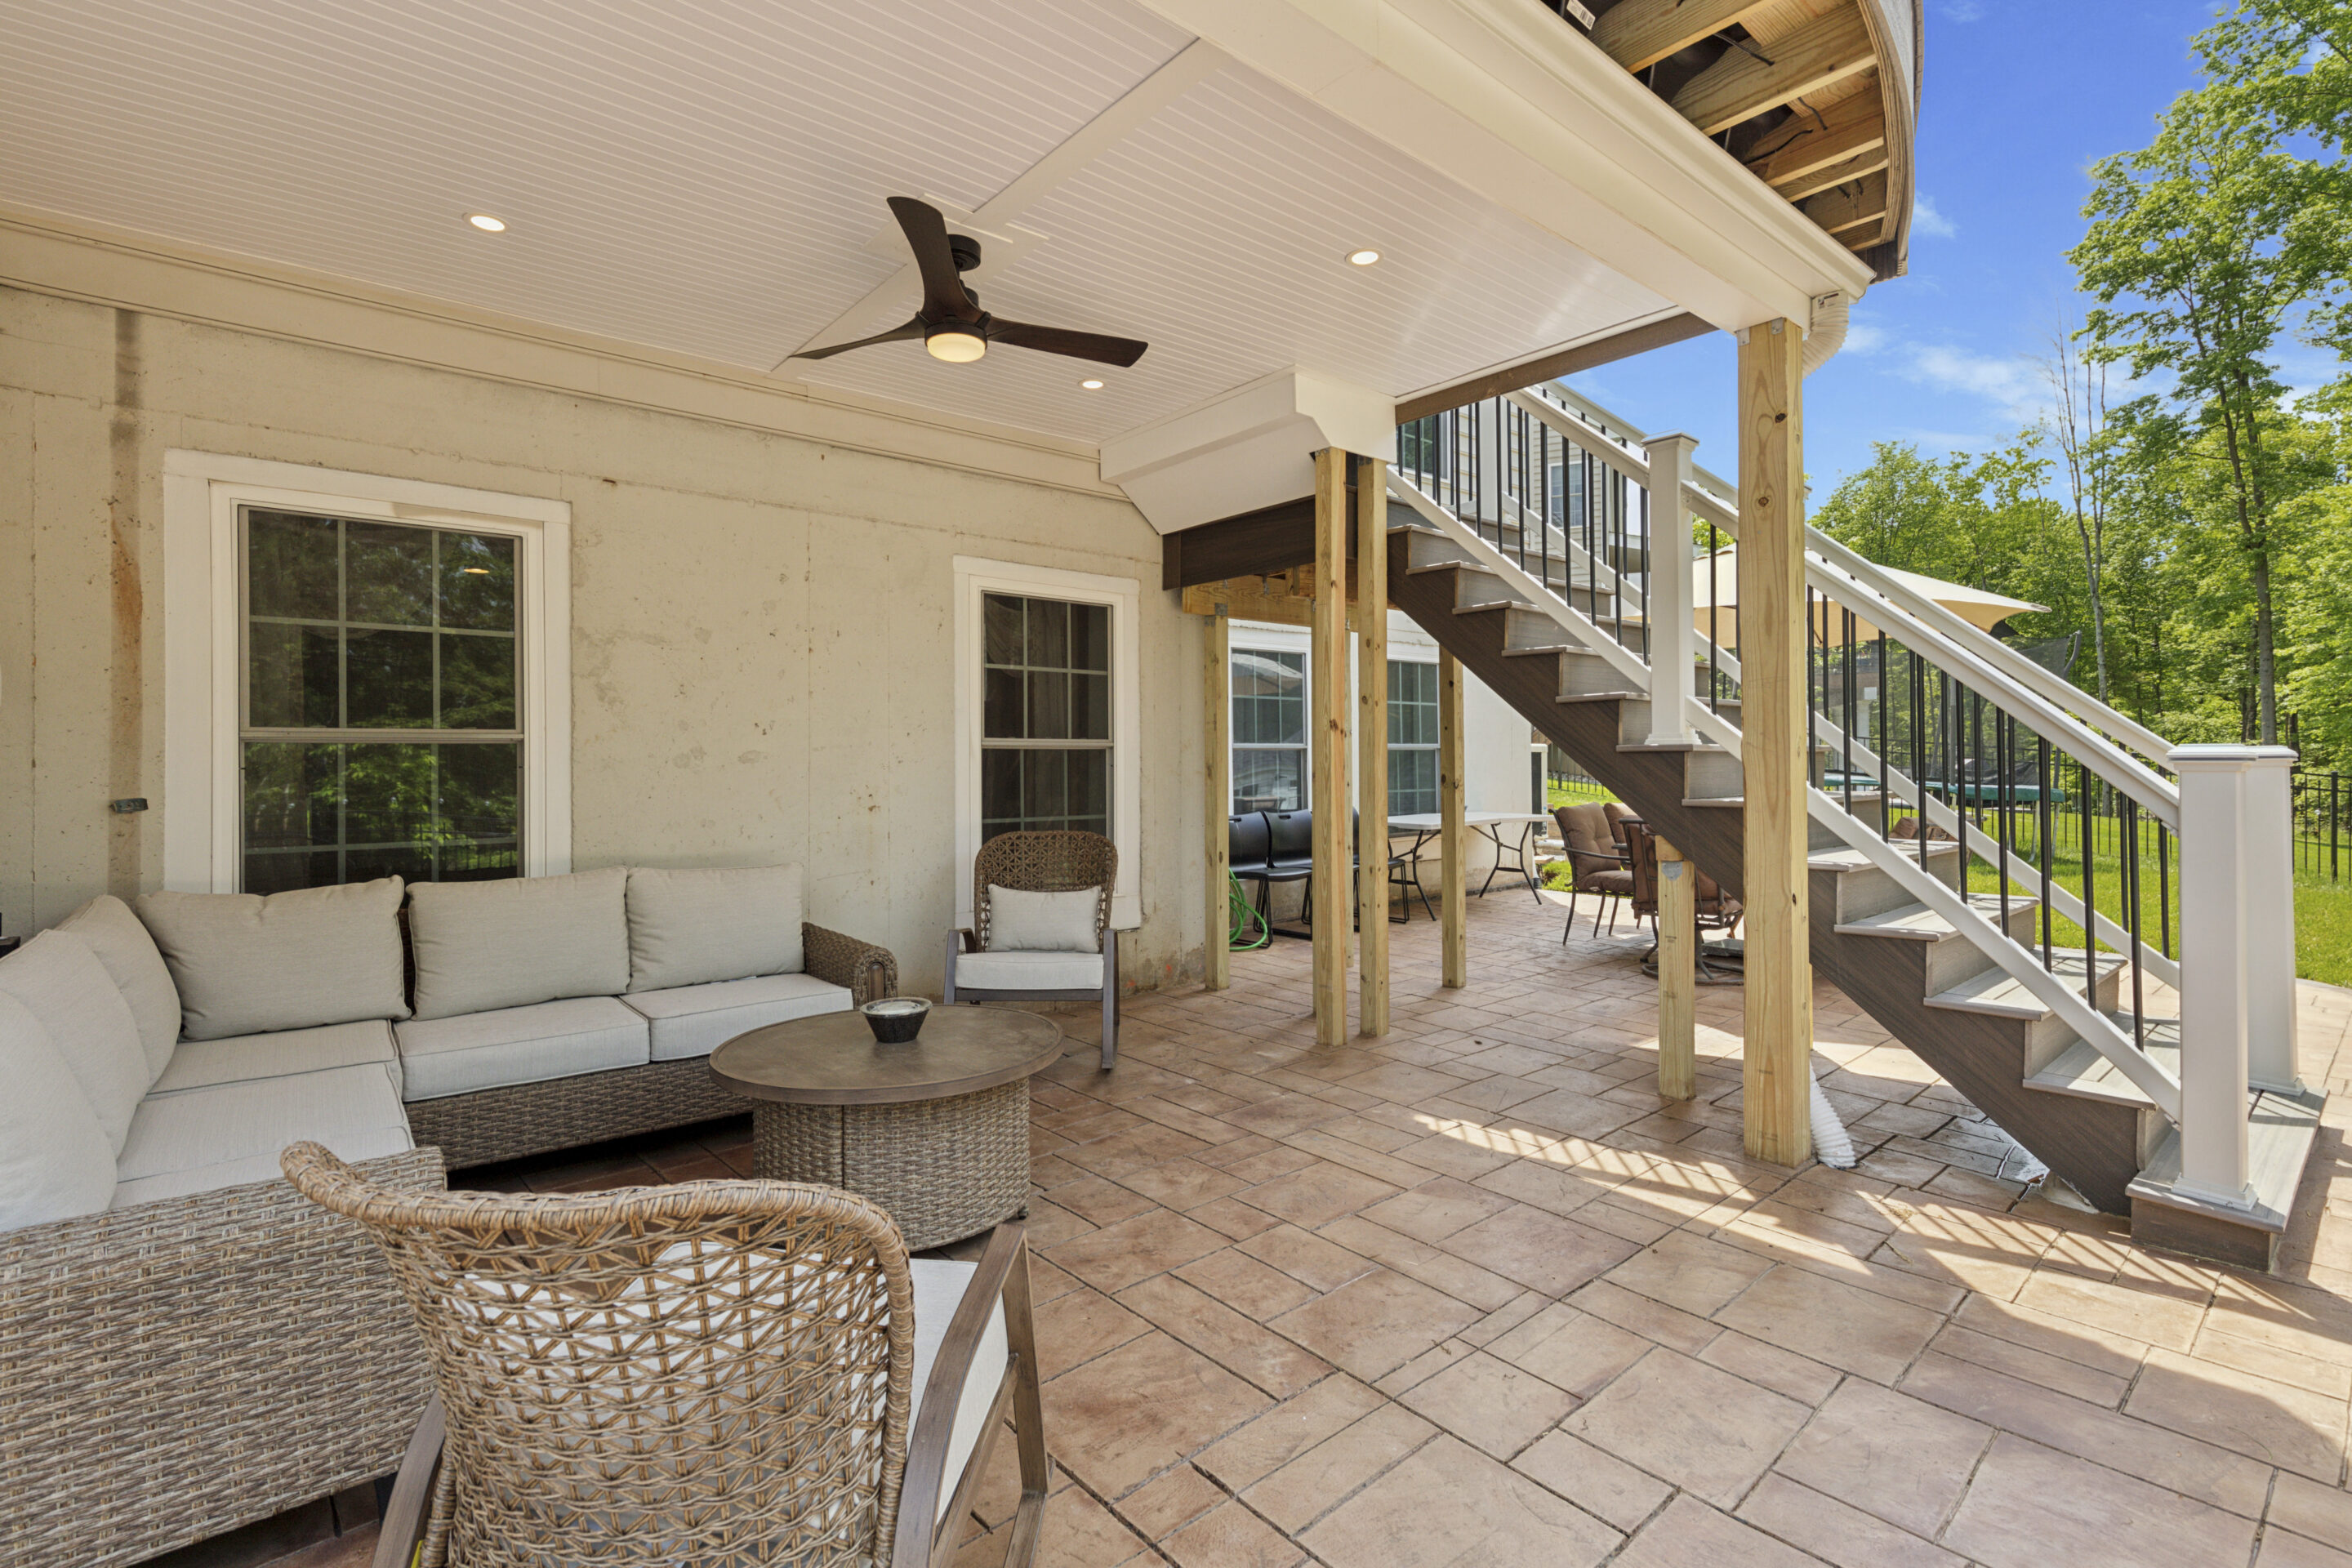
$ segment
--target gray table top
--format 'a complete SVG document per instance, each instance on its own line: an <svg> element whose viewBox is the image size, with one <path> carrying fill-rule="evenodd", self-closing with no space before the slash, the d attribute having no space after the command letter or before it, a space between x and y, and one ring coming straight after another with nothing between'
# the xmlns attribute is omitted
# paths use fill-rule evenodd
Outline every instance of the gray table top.
<svg viewBox="0 0 2352 1568"><path fill-rule="evenodd" d="M1062 1029L1051 1020L1034 1014L993 1006L934 1004L916 1041L895 1045L877 1044L864 1017L854 1011L825 1014L757 1028L725 1042L709 1058L716 1080L746 1097L803 1104L884 1104L942 1099L973 1093L1033 1075L1057 1060L1063 1050Z"/></svg>

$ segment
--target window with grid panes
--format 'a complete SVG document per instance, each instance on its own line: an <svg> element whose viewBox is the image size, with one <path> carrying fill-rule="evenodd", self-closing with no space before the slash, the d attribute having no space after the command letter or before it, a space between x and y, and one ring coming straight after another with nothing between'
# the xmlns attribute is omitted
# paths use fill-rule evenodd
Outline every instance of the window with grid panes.
<svg viewBox="0 0 2352 1568"><path fill-rule="evenodd" d="M241 887L258 893L399 875L413 881L484 879L520 874L521 727L516 540L512 536L247 508L242 515L245 681L242 726Z"/></svg>
<svg viewBox="0 0 2352 1568"><path fill-rule="evenodd" d="M1236 649L1231 654L1233 812L1290 811L1305 806L1307 784L1305 655L1265 650Z"/></svg>
<svg viewBox="0 0 2352 1568"><path fill-rule="evenodd" d="M1388 664L1389 812L1392 816L1433 813L1438 810L1438 668L1434 663L1392 660Z"/></svg>
<svg viewBox="0 0 2352 1568"><path fill-rule="evenodd" d="M981 841L1022 830L1084 830L1110 835L1111 756L1110 606L990 593L984 595L983 729L982 742Z"/></svg>

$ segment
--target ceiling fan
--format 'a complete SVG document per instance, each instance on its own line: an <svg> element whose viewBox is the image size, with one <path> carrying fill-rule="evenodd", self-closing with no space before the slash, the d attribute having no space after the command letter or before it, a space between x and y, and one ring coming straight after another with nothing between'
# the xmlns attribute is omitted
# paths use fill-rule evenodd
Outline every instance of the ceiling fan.
<svg viewBox="0 0 2352 1568"><path fill-rule="evenodd" d="M792 358L821 359L872 344L921 339L933 358L958 363L981 360L991 343L1002 343L1126 367L1137 363L1148 347L1144 342L1008 321L987 313L959 275L980 265L981 247L968 236L950 235L939 209L915 199L893 195L887 203L906 236L923 281L924 298L917 315L900 327L870 337L793 354Z"/></svg>

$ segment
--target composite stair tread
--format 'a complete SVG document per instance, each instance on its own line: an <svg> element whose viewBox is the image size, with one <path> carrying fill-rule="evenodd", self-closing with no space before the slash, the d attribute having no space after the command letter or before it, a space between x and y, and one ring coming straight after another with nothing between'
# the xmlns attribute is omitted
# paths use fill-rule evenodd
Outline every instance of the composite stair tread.
<svg viewBox="0 0 2352 1568"><path fill-rule="evenodd" d="M2317 1136L2326 1096L2310 1090L2296 1095L2276 1090L2249 1091L2247 1176L2252 1201L2243 1207L2216 1202L2180 1189L2181 1158L2178 1129L2168 1130L2144 1171L2128 1187L2135 1206L2146 1203L2183 1210L2274 1236L2285 1231L2307 1159Z"/></svg>
<svg viewBox="0 0 2352 1568"><path fill-rule="evenodd" d="M2077 1038L2046 1067L2023 1079L2026 1087L2042 1091L2149 1109L2155 1103L2107 1057L2088 1041Z"/></svg>
<svg viewBox="0 0 2352 1568"><path fill-rule="evenodd" d="M1923 903L1915 901L1881 912L1838 923L1834 928L1836 933L1932 942L1959 939L1961 934L1943 917ZM1971 893L1967 901L1979 913L1997 924L2001 917L2001 904L1998 894ZM2011 912L2030 905L2031 901L2012 894L2008 901Z"/></svg>
<svg viewBox="0 0 2352 1568"><path fill-rule="evenodd" d="M2036 1019L2049 1016L2051 1010L2021 982L1998 965L1926 998L1927 1005L1952 1010L1979 1012L1996 1016ZM2082 988L2086 973L2080 952L2060 952L2053 957L2050 971L2072 989ZM2102 979L2124 967L2120 956L2101 954L2097 971Z"/></svg>

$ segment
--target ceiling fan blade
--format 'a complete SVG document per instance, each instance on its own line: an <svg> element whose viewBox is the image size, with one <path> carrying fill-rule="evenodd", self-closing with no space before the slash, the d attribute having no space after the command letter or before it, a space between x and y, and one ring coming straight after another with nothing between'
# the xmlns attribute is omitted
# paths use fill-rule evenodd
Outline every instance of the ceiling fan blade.
<svg viewBox="0 0 2352 1568"><path fill-rule="evenodd" d="M892 195L887 202L903 230L924 283L924 313L935 319L950 318L967 321L977 320L981 312L966 290L953 259L943 216L933 206L911 198Z"/></svg>
<svg viewBox="0 0 2352 1568"><path fill-rule="evenodd" d="M988 341L1125 367L1133 365L1147 350L1148 344L1139 341L1019 322L992 317L984 330Z"/></svg>
<svg viewBox="0 0 2352 1568"><path fill-rule="evenodd" d="M803 351L787 357L791 359L824 359L851 350L880 343L922 338L925 332L924 321L919 317L910 320L899 327L879 334L813 351Z"/></svg>

